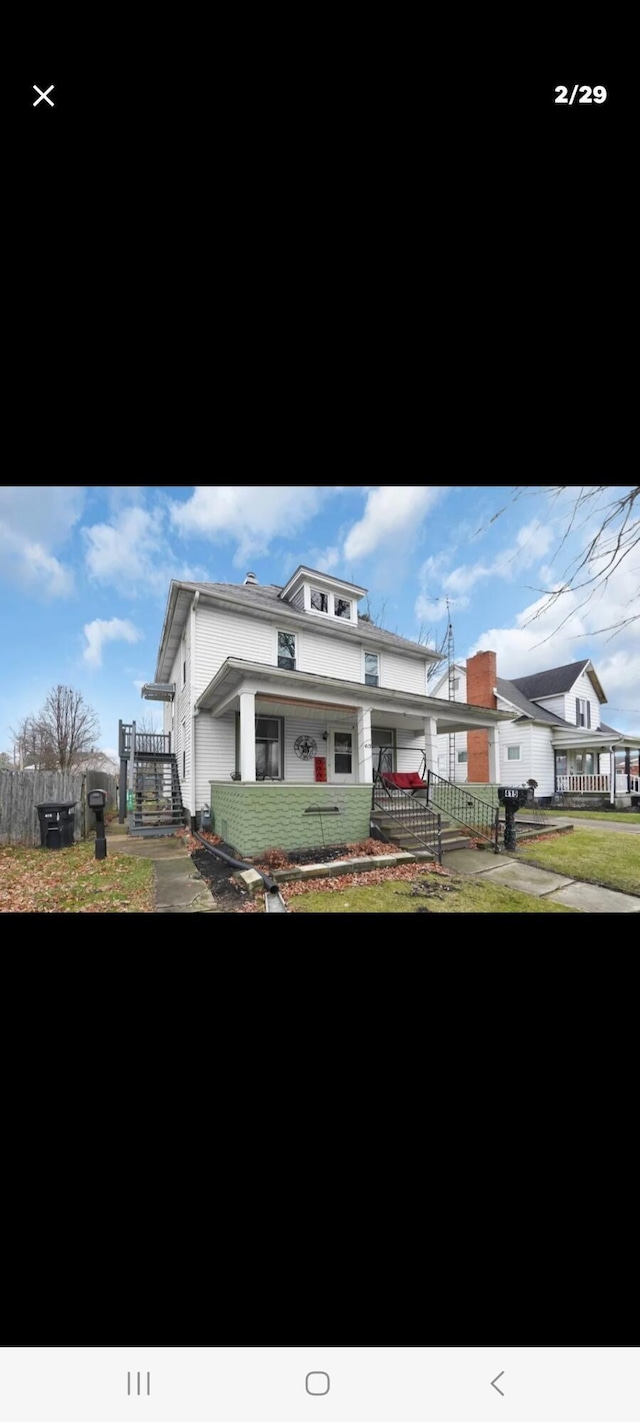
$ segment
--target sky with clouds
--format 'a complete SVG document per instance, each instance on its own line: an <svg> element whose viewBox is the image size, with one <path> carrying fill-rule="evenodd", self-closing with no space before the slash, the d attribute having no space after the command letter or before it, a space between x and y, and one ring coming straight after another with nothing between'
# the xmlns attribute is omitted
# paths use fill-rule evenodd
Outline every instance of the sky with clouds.
<svg viewBox="0 0 640 1422"><path fill-rule="evenodd" d="M612 638L609 628L625 618L640 593L640 544L624 561L603 589L582 606L585 594L570 593L545 612L543 592L560 585L617 492L613 487L591 500L563 543L577 488L557 499L547 489L513 498L513 486L238 486L0 487L0 635L7 659L0 695L0 750L11 750L11 730L23 716L38 711L52 686L60 682L78 688L99 715L101 748L115 752L118 720L161 715L156 705L140 701L140 686L153 679L170 578L240 583L250 568L261 583L284 584L300 562L367 587L374 615L384 605L384 626L416 640L422 627L439 640L446 627L446 597L450 602L457 659L489 647L497 652L499 674L509 679L591 656L608 698L603 718L621 730L640 732L640 619Z"/></svg>

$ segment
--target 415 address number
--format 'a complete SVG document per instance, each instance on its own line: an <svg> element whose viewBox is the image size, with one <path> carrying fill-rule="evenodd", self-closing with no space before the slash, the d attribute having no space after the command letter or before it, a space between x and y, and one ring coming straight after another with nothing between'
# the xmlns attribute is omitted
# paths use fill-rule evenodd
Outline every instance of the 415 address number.
<svg viewBox="0 0 640 1422"><path fill-rule="evenodd" d="M556 96L554 102L558 104L573 104L578 93L582 96L578 100L578 104L603 104L607 99L607 89L603 86L594 86L596 87L574 85L571 95L568 99L568 87L557 85L554 92Z"/></svg>

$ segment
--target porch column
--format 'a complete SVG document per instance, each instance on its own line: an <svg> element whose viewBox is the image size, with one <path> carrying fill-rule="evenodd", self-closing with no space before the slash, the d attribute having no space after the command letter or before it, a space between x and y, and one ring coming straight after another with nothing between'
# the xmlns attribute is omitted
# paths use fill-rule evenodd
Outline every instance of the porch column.
<svg viewBox="0 0 640 1422"><path fill-rule="evenodd" d="M499 772L498 747L497 726L489 727L487 732L488 742L488 779L490 784L497 784Z"/></svg>
<svg viewBox="0 0 640 1422"><path fill-rule="evenodd" d="M242 782L256 782L255 732L255 692L242 692L239 697L240 707L240 770Z"/></svg>
<svg viewBox="0 0 640 1422"><path fill-rule="evenodd" d="M371 707L358 709L357 720L358 754L358 782L370 784L373 779L371 732Z"/></svg>
<svg viewBox="0 0 640 1422"><path fill-rule="evenodd" d="M613 745L610 748L610 792L609 797L611 806L614 806L615 802L616 786L616 766L615 749Z"/></svg>
<svg viewBox="0 0 640 1422"><path fill-rule="evenodd" d="M438 768L437 747L437 722L435 717L427 717L424 723L425 755L426 764L425 773L428 774L429 770L436 773Z"/></svg>

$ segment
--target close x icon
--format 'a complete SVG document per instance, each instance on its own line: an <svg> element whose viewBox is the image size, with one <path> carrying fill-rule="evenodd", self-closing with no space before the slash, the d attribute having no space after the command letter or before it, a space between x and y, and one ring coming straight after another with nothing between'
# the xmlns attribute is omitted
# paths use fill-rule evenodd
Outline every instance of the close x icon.
<svg viewBox="0 0 640 1422"><path fill-rule="evenodd" d="M48 97L51 93L55 86L52 84L44 91L34 84L32 88L39 96L33 103L34 108L41 104L43 100L52 108L54 107L54 101Z"/></svg>

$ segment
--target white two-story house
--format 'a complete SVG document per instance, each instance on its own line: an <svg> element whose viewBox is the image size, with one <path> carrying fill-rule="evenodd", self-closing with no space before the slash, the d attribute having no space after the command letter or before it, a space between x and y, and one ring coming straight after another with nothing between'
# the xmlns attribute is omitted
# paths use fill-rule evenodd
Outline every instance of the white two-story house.
<svg viewBox="0 0 640 1422"><path fill-rule="evenodd" d="M154 680L143 688L142 697L164 701L163 753L172 760L184 808L193 821L210 805L215 832L246 855L272 847L297 848L324 842L345 843L368 836L374 773L378 766L391 771L436 772L438 734L483 729L494 747L497 725L505 713L459 701L453 708L427 693L427 668L440 658L426 647L379 628L358 613L366 589L300 565L283 587L260 585L252 572L239 584L171 582ZM121 727L121 753L131 754L131 727ZM152 738L138 739L136 754L150 750Z"/></svg>
<svg viewBox="0 0 640 1422"><path fill-rule="evenodd" d="M508 680L497 675L496 653L487 650L476 655L437 677L432 691L435 698L467 699L511 714L511 720L499 725L497 777L503 785L523 785L533 778L537 783L536 798L543 801L558 797L561 803L617 803L623 807L640 799L639 735L619 732L605 721L601 712L607 698L592 661L587 659ZM487 738L476 732L437 737L438 773L471 786L491 780Z"/></svg>

